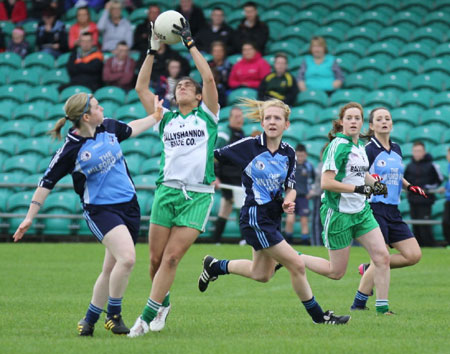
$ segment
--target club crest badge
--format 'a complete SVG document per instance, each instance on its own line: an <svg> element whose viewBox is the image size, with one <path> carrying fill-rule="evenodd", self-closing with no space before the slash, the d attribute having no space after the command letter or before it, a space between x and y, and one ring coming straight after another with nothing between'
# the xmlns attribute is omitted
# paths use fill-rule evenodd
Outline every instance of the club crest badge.
<svg viewBox="0 0 450 354"><path fill-rule="evenodd" d="M83 161L88 161L91 157L92 156L90 152L88 151L83 151L81 154L80 159Z"/></svg>

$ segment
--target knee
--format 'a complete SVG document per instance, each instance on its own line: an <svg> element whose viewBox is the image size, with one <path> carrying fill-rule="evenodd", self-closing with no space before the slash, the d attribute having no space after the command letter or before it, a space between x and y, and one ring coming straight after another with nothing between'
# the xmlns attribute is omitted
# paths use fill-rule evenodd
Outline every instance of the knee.
<svg viewBox="0 0 450 354"><path fill-rule="evenodd" d="M296 275L305 276L306 272L305 264L301 258L302 257L297 257L297 259L291 264L286 266L290 273L294 275Z"/></svg>
<svg viewBox="0 0 450 354"><path fill-rule="evenodd" d="M267 283L271 278L271 274L257 273L259 274L253 274L252 277L253 280L263 283Z"/></svg>
<svg viewBox="0 0 450 354"><path fill-rule="evenodd" d="M151 255L150 260L150 268L151 272L152 270L156 272L156 271L159 267L161 263L161 257L159 256Z"/></svg>
<svg viewBox="0 0 450 354"><path fill-rule="evenodd" d="M131 270L134 267L135 263L135 254L133 253L129 253L125 255L124 255L121 260L120 262L124 268Z"/></svg>
<svg viewBox="0 0 450 354"><path fill-rule="evenodd" d="M342 279L345 274L345 269L343 270L339 270L331 272L328 277L329 278L333 280L338 280Z"/></svg>
<svg viewBox="0 0 450 354"><path fill-rule="evenodd" d="M422 256L422 254L420 248L419 250L413 253L408 255L405 257L408 263L408 266L411 266L417 264L420 260Z"/></svg>
<svg viewBox="0 0 450 354"><path fill-rule="evenodd" d="M180 261L180 257L179 256L175 254L171 254L166 257L165 256L163 261L165 266L169 267L167 268L172 268L172 269L177 267Z"/></svg>
<svg viewBox="0 0 450 354"><path fill-rule="evenodd" d="M380 267L389 267L390 261L390 256L387 250L385 249L381 251L376 253L373 258L373 261L376 266Z"/></svg>

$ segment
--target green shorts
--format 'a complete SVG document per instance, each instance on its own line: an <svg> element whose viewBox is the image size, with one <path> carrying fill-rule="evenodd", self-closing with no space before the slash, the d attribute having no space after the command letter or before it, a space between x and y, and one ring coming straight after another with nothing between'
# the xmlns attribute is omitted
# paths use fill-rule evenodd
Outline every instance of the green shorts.
<svg viewBox="0 0 450 354"><path fill-rule="evenodd" d="M209 193L203 193L187 191L187 193L191 199L186 199L181 189L172 188L160 184L156 190L151 212L151 223L163 226L170 228L174 226L183 226L193 228L198 230L204 232L213 203L213 194Z"/></svg>
<svg viewBox="0 0 450 354"><path fill-rule="evenodd" d="M320 210L321 220L324 228L322 234L322 238L325 246L329 249L333 250L342 249L350 246L354 238L357 238L365 234L379 226L368 203L367 202L363 210L354 214L341 213L330 208L325 204L322 205Z"/></svg>

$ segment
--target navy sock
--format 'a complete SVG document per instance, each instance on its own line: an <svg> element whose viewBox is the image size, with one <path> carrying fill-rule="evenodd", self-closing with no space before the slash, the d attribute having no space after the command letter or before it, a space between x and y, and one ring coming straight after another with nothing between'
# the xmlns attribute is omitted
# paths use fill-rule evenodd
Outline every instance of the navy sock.
<svg viewBox="0 0 450 354"><path fill-rule="evenodd" d="M98 307L97 307L91 303L90 304L87 311L85 316L85 320L91 324L95 324L98 320L100 316L100 315L103 311L104 310Z"/></svg>
<svg viewBox="0 0 450 354"><path fill-rule="evenodd" d="M310 238L309 234L302 234L301 237L302 240L309 240Z"/></svg>
<svg viewBox="0 0 450 354"><path fill-rule="evenodd" d="M316 301L314 295L310 300L306 301L302 301L302 302L305 307L305 308L315 323L321 323L325 320L323 319L324 313L322 309L318 303Z"/></svg>
<svg viewBox="0 0 450 354"><path fill-rule="evenodd" d="M352 305L352 308L365 308L369 296L363 293L358 290L355 296L354 301Z"/></svg>
<svg viewBox="0 0 450 354"><path fill-rule="evenodd" d="M108 297L108 304L107 311L108 317L110 317L114 315L122 313L121 312L122 298L116 298Z"/></svg>
<svg viewBox="0 0 450 354"><path fill-rule="evenodd" d="M219 260L219 261L212 264L211 267L211 268L214 273L218 275L222 275L229 274L228 270L228 266L229 260Z"/></svg>

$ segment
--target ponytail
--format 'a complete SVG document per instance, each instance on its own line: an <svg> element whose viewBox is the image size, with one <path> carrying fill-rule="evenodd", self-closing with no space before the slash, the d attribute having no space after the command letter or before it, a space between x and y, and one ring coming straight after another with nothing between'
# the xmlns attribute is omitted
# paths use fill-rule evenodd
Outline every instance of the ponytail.
<svg viewBox="0 0 450 354"><path fill-rule="evenodd" d="M277 107L283 109L286 121L288 121L290 116L291 110L287 104L280 100L276 99L270 99L266 101L262 101L246 98L241 98L240 100L241 106L248 108L245 112L248 118L258 122L262 121L264 117L264 112L266 108L273 107Z"/></svg>
<svg viewBox="0 0 450 354"><path fill-rule="evenodd" d="M48 132L52 137L54 139L61 140L61 131L67 120L66 116L58 120L53 129Z"/></svg>

